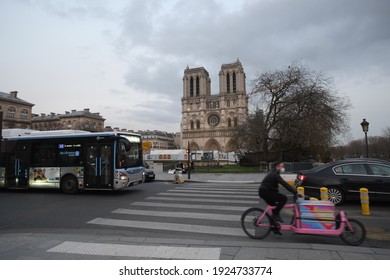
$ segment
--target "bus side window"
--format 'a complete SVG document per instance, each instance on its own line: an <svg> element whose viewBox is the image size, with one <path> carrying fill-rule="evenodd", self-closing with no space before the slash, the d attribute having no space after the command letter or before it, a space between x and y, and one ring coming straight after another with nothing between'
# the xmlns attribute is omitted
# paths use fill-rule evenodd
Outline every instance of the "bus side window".
<svg viewBox="0 0 390 280"><path fill-rule="evenodd" d="M40 167L41 166L43 167L56 166L56 146L53 144L37 144L33 145L33 151L32 166Z"/></svg>
<svg viewBox="0 0 390 280"><path fill-rule="evenodd" d="M72 148L67 148L59 150L58 152L59 164L62 166L80 166L82 165L81 160L81 148L79 147L70 147Z"/></svg>

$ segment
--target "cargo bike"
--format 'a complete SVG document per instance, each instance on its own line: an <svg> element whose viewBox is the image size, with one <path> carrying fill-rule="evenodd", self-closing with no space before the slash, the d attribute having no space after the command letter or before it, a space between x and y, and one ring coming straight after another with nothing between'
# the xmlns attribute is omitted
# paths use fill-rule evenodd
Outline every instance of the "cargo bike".
<svg viewBox="0 0 390 280"><path fill-rule="evenodd" d="M275 233L280 233L280 231L291 231L297 234L329 236L339 236L346 244L356 246L362 244L366 239L366 230L364 226L360 221L353 219L348 219L344 211L335 212L335 204L329 201L316 201L299 199L294 195L294 204L285 204L284 209L293 209L293 215L290 224L278 223L272 219L272 209L276 207L268 205L264 210L260 208L251 208L245 211L241 217L241 225L244 231L250 238L257 239L262 239L268 236L272 230Z"/></svg>

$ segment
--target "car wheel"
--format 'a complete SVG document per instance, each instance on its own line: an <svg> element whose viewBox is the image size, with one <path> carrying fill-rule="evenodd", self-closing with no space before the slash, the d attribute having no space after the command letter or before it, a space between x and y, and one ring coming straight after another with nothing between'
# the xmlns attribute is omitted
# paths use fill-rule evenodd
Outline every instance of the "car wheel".
<svg viewBox="0 0 390 280"><path fill-rule="evenodd" d="M336 205L341 205L345 200L345 195L343 191L340 188L336 187L328 187L328 200L335 204Z"/></svg>

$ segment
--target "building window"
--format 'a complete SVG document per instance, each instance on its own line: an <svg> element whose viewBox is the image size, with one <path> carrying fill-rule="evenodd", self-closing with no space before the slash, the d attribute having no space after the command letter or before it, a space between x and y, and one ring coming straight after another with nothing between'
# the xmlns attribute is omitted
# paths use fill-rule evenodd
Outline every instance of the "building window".
<svg viewBox="0 0 390 280"><path fill-rule="evenodd" d="M207 101L206 104L206 108L208 109L212 109L219 108L219 101Z"/></svg>
<svg viewBox="0 0 390 280"><path fill-rule="evenodd" d="M20 115L20 119L23 120L27 120L28 118L28 110L26 109L22 109Z"/></svg>
<svg viewBox="0 0 390 280"><path fill-rule="evenodd" d="M196 128L199 129L200 129L200 122L198 119L196 122Z"/></svg>
<svg viewBox="0 0 390 280"><path fill-rule="evenodd" d="M194 128L194 121L191 120L190 125L190 129L193 130Z"/></svg>
<svg viewBox="0 0 390 280"><path fill-rule="evenodd" d="M7 113L7 117L10 118L15 118L16 112L16 111L15 107L9 107Z"/></svg>
<svg viewBox="0 0 390 280"><path fill-rule="evenodd" d="M236 74L234 71L233 76L233 93L236 93Z"/></svg>
<svg viewBox="0 0 390 280"><path fill-rule="evenodd" d="M191 77L190 80L190 97L193 97L194 93L194 88L193 84L194 80L193 82L193 77Z"/></svg>
<svg viewBox="0 0 390 280"><path fill-rule="evenodd" d="M232 106L230 104L230 100L227 100L227 107L228 107Z"/></svg>
<svg viewBox="0 0 390 280"><path fill-rule="evenodd" d="M234 126L237 126L238 125L238 121L236 116L234 119Z"/></svg>
<svg viewBox="0 0 390 280"><path fill-rule="evenodd" d="M228 127L231 127L232 123L230 118L228 118Z"/></svg>
<svg viewBox="0 0 390 280"><path fill-rule="evenodd" d="M227 93L230 93L230 75L231 74L227 73L226 79Z"/></svg>
<svg viewBox="0 0 390 280"><path fill-rule="evenodd" d="M196 96L199 96L200 94L200 87L199 78L197 75L196 80Z"/></svg>
<svg viewBox="0 0 390 280"><path fill-rule="evenodd" d="M67 129L71 129L72 127L72 122L69 120L67 123Z"/></svg>
<svg viewBox="0 0 390 280"><path fill-rule="evenodd" d="M219 124L220 120L219 116L217 115L210 115L208 119L208 124L211 126L217 126Z"/></svg>

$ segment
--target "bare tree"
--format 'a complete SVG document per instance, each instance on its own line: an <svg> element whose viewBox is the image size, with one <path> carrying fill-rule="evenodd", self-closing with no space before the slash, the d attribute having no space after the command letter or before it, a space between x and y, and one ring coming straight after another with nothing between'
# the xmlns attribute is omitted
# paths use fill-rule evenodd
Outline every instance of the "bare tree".
<svg viewBox="0 0 390 280"><path fill-rule="evenodd" d="M259 74L253 82L253 90L251 95L260 97L263 113L263 123L258 123L258 128L261 132L261 150L266 156L270 148L279 150L283 159L283 153L295 153L294 159L311 158L319 160L323 159L328 152L328 147L335 143L337 136L348 131L348 111L350 103L348 98L337 93L333 88L332 80L323 74L311 70L297 63L293 63L285 69Z"/></svg>
<svg viewBox="0 0 390 280"><path fill-rule="evenodd" d="M264 118L263 111L257 109L256 111L248 115L247 122L240 125L236 128L234 137L231 138L236 141L233 143L237 150L241 150L247 152L258 152L261 148L263 137L263 130L264 130L262 126L264 122Z"/></svg>
<svg viewBox="0 0 390 280"><path fill-rule="evenodd" d="M383 137L390 139L390 127L385 127L387 128L383 129Z"/></svg>

